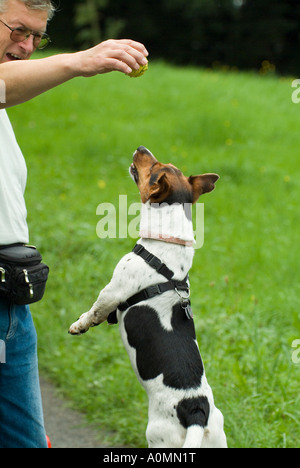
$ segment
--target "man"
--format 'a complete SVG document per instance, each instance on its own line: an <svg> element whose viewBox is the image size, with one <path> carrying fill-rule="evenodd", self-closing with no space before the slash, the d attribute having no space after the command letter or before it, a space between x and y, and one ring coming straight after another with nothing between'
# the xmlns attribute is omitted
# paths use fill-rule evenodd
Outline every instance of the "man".
<svg viewBox="0 0 300 468"><path fill-rule="evenodd" d="M70 54L63 54L31 61L28 60L36 49L44 48L49 41L46 31L47 23L53 16L54 8L50 0L0 0L0 232L0 246L18 243L26 244L29 240L24 197L27 174L25 161L13 133L5 108L20 104L50 89L78 76L88 77L113 71L119 71L126 74L146 63L147 50L142 44L129 40L112 40L106 41L88 50ZM0 297L0 341L5 347L6 364L0 362L0 448L40 448L47 447L44 425L38 374L36 334L28 306L17 306Z"/></svg>

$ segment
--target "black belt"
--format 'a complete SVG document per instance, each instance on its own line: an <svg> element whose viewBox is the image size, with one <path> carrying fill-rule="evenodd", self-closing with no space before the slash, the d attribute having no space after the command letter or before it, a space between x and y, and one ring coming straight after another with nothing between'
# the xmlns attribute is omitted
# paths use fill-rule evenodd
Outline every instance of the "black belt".
<svg viewBox="0 0 300 468"><path fill-rule="evenodd" d="M7 248L16 247L23 246L26 244L22 243L13 243L15 244L4 245L0 245L0 250L3 250Z"/></svg>

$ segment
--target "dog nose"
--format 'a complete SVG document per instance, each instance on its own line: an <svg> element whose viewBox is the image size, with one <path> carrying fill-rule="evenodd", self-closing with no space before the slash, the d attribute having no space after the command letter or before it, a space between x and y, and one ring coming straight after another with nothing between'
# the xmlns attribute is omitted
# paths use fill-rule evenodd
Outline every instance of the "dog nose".
<svg viewBox="0 0 300 468"><path fill-rule="evenodd" d="M141 157L145 156L148 161L157 162L157 160L153 154L145 147L144 146L140 146L136 151L133 156L134 158L134 160L136 160L140 157Z"/></svg>
<svg viewBox="0 0 300 468"><path fill-rule="evenodd" d="M151 152L145 147L144 146L140 146L139 148L138 146L137 152L144 153L142 154L147 154L153 156Z"/></svg>

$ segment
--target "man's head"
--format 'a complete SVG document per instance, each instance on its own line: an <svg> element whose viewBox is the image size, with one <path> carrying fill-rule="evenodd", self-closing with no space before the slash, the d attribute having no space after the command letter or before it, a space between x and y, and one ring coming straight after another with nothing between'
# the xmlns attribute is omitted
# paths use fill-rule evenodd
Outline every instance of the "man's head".
<svg viewBox="0 0 300 468"><path fill-rule="evenodd" d="M0 64L11 61L21 59L29 59L37 47L38 42L38 38L42 36L46 31L47 23L53 16L54 12L54 7L51 0L0 0ZM18 34L24 32L33 32L30 36L25 38L19 42L12 41L12 29L17 29Z"/></svg>
<svg viewBox="0 0 300 468"><path fill-rule="evenodd" d="M54 14L55 10L55 8L52 2L52 0L19 0L19 3L21 3L25 4L27 8L34 10L40 10L47 11L48 13L48 20L51 20ZM7 8L9 3L11 3L10 0L0 0L0 14L4 12Z"/></svg>

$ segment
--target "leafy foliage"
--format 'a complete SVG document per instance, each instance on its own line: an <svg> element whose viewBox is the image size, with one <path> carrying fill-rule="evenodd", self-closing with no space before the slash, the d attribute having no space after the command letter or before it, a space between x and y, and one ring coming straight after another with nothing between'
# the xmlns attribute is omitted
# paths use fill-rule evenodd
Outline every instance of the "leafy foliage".
<svg viewBox="0 0 300 468"><path fill-rule="evenodd" d="M300 45L300 6L297 0L230 0L191 0L187 2L183 0L163 0L156 2L149 0L141 0L137 2L130 2L126 0L76 0L70 6L68 2L62 3L60 10L50 26L50 31L57 46L74 48L91 46L104 39L126 37L132 38L145 43L153 57L166 59L174 63L207 66L218 64L245 69L260 69L263 62L268 61L281 73L291 73L295 74L300 72L300 57L298 52Z"/></svg>

